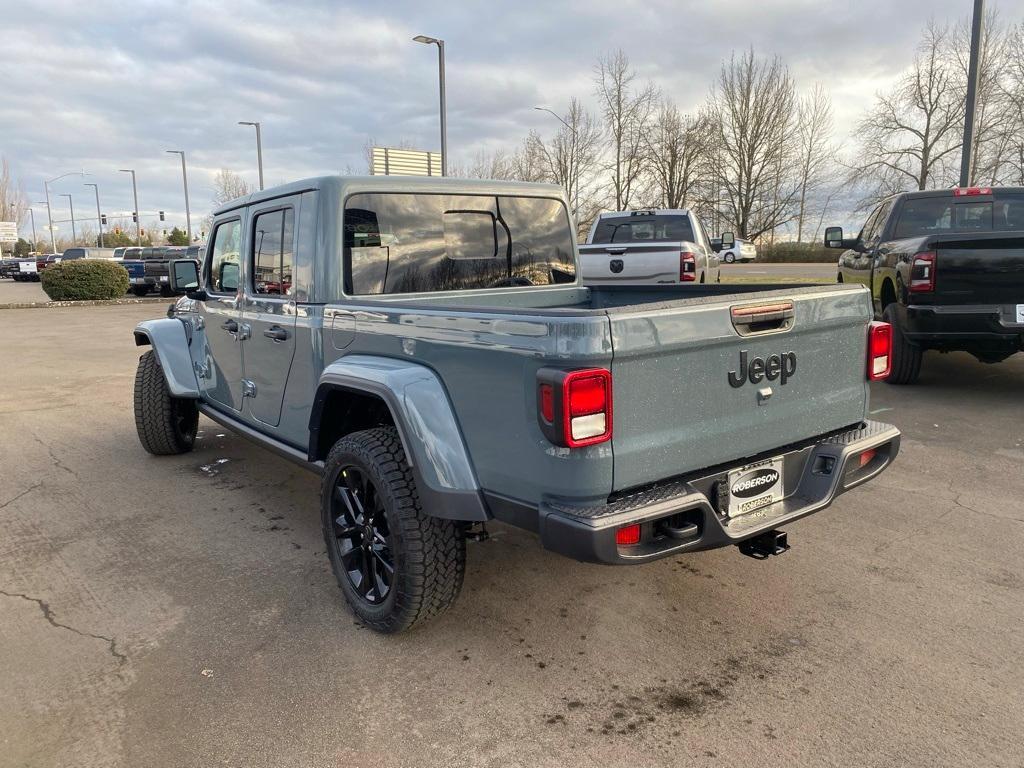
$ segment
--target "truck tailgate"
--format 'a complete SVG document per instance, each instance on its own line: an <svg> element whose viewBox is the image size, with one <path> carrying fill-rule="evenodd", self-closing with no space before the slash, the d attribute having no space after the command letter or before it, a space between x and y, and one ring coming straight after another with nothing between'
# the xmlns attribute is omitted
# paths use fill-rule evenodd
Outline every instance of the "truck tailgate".
<svg viewBox="0 0 1024 768"><path fill-rule="evenodd" d="M584 283L596 285L621 283L638 284L673 284L679 282L680 256L682 244L676 243L655 242L640 244L595 244L579 246L580 256L580 274Z"/></svg>
<svg viewBox="0 0 1024 768"><path fill-rule="evenodd" d="M868 395L865 366L868 323L871 319L867 291L858 287L823 286L668 303L640 309L627 306L609 311L612 340L614 490L623 490L684 473L742 459L864 421ZM785 304L792 302L791 318L776 331L770 322L752 328L734 324L732 309ZM762 375L769 364L774 375L770 380Z"/></svg>
<svg viewBox="0 0 1024 768"><path fill-rule="evenodd" d="M994 232L937 236L930 239L936 253L936 282L934 296L936 304L1024 304L1024 232Z"/></svg>

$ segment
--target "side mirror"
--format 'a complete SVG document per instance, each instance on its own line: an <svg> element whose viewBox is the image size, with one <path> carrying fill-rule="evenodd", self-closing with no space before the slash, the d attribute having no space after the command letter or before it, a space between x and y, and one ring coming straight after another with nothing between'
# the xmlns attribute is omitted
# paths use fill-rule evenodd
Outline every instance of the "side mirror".
<svg viewBox="0 0 1024 768"><path fill-rule="evenodd" d="M733 232L724 232L722 235L719 250L724 249L733 248L735 245L735 237Z"/></svg>
<svg viewBox="0 0 1024 768"><path fill-rule="evenodd" d="M825 231L824 240L824 244L826 248L845 248L842 227L827 227Z"/></svg>
<svg viewBox="0 0 1024 768"><path fill-rule="evenodd" d="M174 295L184 295L190 292L196 292L199 288L199 277L198 264L190 259L180 259L169 262L168 279L169 288Z"/></svg>
<svg viewBox="0 0 1024 768"><path fill-rule="evenodd" d="M721 238L712 238L710 241L711 249L716 253L720 253L722 249L722 243Z"/></svg>

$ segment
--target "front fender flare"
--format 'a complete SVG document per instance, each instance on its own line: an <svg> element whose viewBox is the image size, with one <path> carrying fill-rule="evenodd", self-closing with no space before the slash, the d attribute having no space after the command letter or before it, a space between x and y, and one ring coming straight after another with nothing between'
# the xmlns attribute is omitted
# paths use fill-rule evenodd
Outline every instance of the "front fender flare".
<svg viewBox="0 0 1024 768"><path fill-rule="evenodd" d="M315 459L322 412L330 392L339 390L372 394L380 397L389 408L417 482L417 487L424 510L433 516L456 520L481 521L490 519L460 428L443 383L431 369L414 362L367 355L349 355L329 365L321 375L310 418L309 459Z"/></svg>
<svg viewBox="0 0 1024 768"><path fill-rule="evenodd" d="M175 318L164 318L139 322L134 331L136 346L151 345L159 362L172 396L182 398L199 398L200 392L189 348L189 341L182 321Z"/></svg>

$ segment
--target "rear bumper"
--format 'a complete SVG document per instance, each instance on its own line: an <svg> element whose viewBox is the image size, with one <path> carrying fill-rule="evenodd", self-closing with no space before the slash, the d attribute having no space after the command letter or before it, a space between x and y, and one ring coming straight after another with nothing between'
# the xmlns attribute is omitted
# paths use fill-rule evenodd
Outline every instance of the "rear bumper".
<svg viewBox="0 0 1024 768"><path fill-rule="evenodd" d="M994 305L909 305L903 310L904 318L903 332L908 339L920 343L969 342L973 341L990 342L994 341L1019 346L1024 342L1024 323L1016 323L1016 305L1010 304Z"/></svg>
<svg viewBox="0 0 1024 768"><path fill-rule="evenodd" d="M537 529L544 547L579 560L615 564L636 564L680 553L711 549L735 544L824 509L841 494L877 476L891 464L899 451L900 433L893 425L867 421L863 426L728 467L720 467L696 477L677 480L630 494L598 506L579 506L557 501L543 502L537 511ZM725 504L719 496L719 488L728 487L728 472L764 458L784 456L784 498L770 506L730 519L718 510ZM622 525L641 524L641 543L632 546L618 546L615 533ZM860 466L860 455L871 448L877 451L865 466ZM512 522L523 526L522 516Z"/></svg>

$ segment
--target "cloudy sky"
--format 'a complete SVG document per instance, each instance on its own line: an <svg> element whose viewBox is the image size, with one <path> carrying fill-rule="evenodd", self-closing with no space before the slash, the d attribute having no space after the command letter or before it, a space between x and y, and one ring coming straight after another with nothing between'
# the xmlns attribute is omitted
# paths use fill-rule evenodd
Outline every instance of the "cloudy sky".
<svg viewBox="0 0 1024 768"><path fill-rule="evenodd" d="M602 0L487 2L376 2L233 0L222 2L111 2L107 0L25 0L5 4L0 62L0 150L32 201L42 200L43 181L69 170L84 169L99 186L104 212L132 210L130 180L119 168L137 169L141 211L167 210L169 225L184 221L179 160L164 149L187 150L192 204L197 219L210 211L213 175L222 166L256 182L254 130L236 125L239 120L262 121L266 184L362 167L366 141L438 149L436 49L410 42L420 32L447 40L449 146L452 161L468 161L478 150L512 149L532 127L549 136L557 126L553 117L532 109L537 104L562 112L573 95L593 104L593 66L597 56L621 46L643 78L650 78L685 111L702 102L724 56L752 45L761 54L781 54L802 89L822 81L832 96L840 140L877 90L886 88L908 64L925 20L953 21L970 13L970 0L705 0L701 2ZM94 208L91 191L75 176L55 183L53 193L73 193L78 214ZM55 219L68 215L55 204Z"/></svg>

